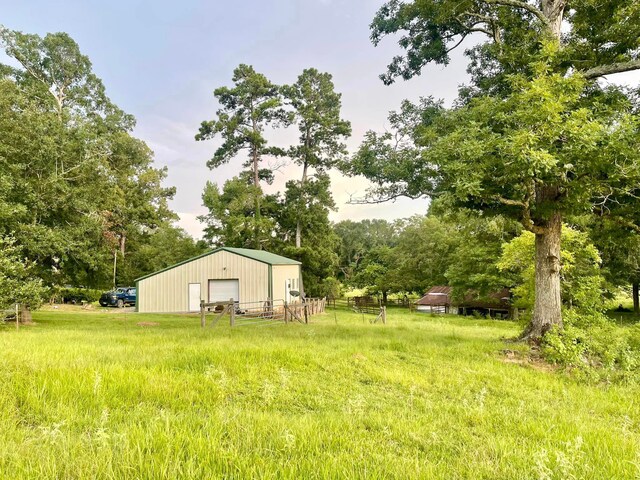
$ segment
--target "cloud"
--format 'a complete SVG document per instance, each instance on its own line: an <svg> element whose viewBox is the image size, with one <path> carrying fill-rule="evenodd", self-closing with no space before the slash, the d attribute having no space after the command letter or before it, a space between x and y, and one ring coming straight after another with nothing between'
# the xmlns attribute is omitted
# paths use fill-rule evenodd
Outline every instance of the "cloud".
<svg viewBox="0 0 640 480"><path fill-rule="evenodd" d="M199 222L196 217L201 213L179 212L178 214L180 218L177 222L177 225L182 228L193 237L197 239L201 239L203 235L203 224Z"/></svg>

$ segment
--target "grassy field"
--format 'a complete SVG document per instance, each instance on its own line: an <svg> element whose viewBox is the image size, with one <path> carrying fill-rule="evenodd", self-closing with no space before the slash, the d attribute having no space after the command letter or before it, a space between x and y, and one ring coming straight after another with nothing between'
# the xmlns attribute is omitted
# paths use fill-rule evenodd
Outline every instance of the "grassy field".
<svg viewBox="0 0 640 480"><path fill-rule="evenodd" d="M222 324L202 330L197 317L70 311L36 312L36 325L19 330L0 326L0 478L72 479L77 478L142 479L169 478L377 478L616 479L640 478L640 388L636 386L590 386L576 382L564 374L517 361L504 355L502 350L517 348L500 340L518 332L511 322L438 317L391 310L388 325L370 324L359 315L342 310L315 317L313 325L230 328ZM157 322L159 326L139 327L138 322Z"/></svg>

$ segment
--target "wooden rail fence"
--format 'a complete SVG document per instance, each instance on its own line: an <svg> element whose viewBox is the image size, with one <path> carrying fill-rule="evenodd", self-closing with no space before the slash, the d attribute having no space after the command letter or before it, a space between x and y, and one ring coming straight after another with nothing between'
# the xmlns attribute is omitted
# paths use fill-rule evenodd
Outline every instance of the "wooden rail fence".
<svg viewBox="0 0 640 480"><path fill-rule="evenodd" d="M207 303L201 300L200 307L200 319L201 327L206 327L207 314L213 315L211 326L216 325L220 319L228 315L231 327L257 325L274 325L282 322L287 323L297 321L301 323L309 323L309 316L325 313L326 305L326 299L314 298L307 298L304 302L288 303L282 300L274 300L268 299L263 302L251 302L239 303L230 298L228 301Z"/></svg>

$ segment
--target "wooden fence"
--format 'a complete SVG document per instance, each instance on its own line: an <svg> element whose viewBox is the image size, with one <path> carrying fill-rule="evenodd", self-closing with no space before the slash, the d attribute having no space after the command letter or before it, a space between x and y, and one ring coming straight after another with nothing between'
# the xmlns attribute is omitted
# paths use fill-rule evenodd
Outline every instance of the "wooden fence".
<svg viewBox="0 0 640 480"><path fill-rule="evenodd" d="M4 310L0 310L0 321L6 322L15 321L15 325L16 329L19 329L20 313L20 304L15 304L13 308L8 309Z"/></svg>
<svg viewBox="0 0 640 480"><path fill-rule="evenodd" d="M347 300L347 305L352 308L353 311L357 313L376 315L376 318L370 321L370 323L376 323L379 321L386 325L386 306L381 303L383 302L375 300L371 297L354 297L352 301Z"/></svg>
<svg viewBox="0 0 640 480"><path fill-rule="evenodd" d="M346 299L348 307L375 306L375 305L382 306L395 306L407 308L412 308L415 302L419 298L411 298L407 296L396 299L388 299L384 303L379 297L367 296L357 296L355 297L349 297ZM336 301L335 299L331 301L335 305Z"/></svg>
<svg viewBox="0 0 640 480"><path fill-rule="evenodd" d="M267 300L263 302L250 302L240 303L230 299L229 301L208 303L201 301L200 310L201 327L205 327L207 316L213 314L212 326L218 323L221 318L228 315L231 327L257 325L272 325L293 322L308 323L310 316L325 313L326 299L314 298L308 298L304 302L288 303L281 300Z"/></svg>

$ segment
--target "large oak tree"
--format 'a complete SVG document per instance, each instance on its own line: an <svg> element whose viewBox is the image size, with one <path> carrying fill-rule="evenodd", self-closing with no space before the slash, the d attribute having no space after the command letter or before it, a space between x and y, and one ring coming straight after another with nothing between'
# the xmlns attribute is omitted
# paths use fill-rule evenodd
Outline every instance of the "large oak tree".
<svg viewBox="0 0 640 480"><path fill-rule="evenodd" d="M387 35L402 33L399 43L406 53L393 59L382 79L389 84L399 77L407 79L419 74L427 64L449 64L451 52L471 36L480 42L466 51L472 82L460 90L460 97L451 109L431 100L422 105L420 123L409 131L416 148L394 145L391 139L369 134L350 170L367 176L378 184L378 200L405 194L411 196L428 195L446 197L452 204L519 219L524 227L535 234L536 259L535 300L532 321L524 336L537 339L555 325L562 326L560 276L561 260L560 249L562 222L568 215L609 212L608 206L618 201L636 197L640 178L639 125L632 96L626 89L600 85L599 77L640 69L640 3L633 0L576 1L554 0L417 0L410 2L391 0L380 9L372 24L372 41L377 44Z"/></svg>

